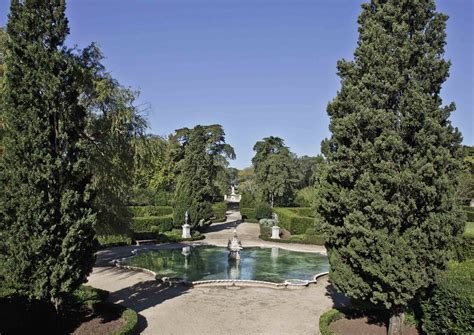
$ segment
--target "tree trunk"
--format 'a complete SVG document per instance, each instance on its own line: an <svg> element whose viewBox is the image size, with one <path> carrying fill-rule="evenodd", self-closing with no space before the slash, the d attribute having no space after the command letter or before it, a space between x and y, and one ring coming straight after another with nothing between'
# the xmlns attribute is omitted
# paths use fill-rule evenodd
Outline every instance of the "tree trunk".
<svg viewBox="0 0 474 335"><path fill-rule="evenodd" d="M402 332L404 321L405 316L403 310L399 309L398 309L391 311L391 316L389 322L388 335L402 335Z"/></svg>

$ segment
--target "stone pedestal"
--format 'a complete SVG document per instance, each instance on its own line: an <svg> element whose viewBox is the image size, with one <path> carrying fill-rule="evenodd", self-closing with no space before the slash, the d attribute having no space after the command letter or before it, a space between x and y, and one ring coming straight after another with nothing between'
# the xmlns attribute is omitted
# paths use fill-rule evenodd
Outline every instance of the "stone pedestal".
<svg viewBox="0 0 474 335"><path fill-rule="evenodd" d="M271 238L274 239L280 239L279 233L280 231L280 227L276 226L273 226L272 229L272 234Z"/></svg>
<svg viewBox="0 0 474 335"><path fill-rule="evenodd" d="M190 225L189 224L185 224L183 225L182 226L182 238L191 238L190 227Z"/></svg>

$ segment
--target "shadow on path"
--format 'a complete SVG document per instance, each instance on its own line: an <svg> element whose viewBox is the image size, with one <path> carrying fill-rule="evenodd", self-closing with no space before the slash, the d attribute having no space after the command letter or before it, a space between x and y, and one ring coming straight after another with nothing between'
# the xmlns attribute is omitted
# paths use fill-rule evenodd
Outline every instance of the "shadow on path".
<svg viewBox="0 0 474 335"><path fill-rule="evenodd" d="M159 282L155 280L150 280L148 281L140 282L132 286L110 293L109 298L110 302L122 304L134 310L138 313L142 311L162 303L167 300L172 299L185 293L188 291L189 287L180 285L176 286L171 286Z"/></svg>
<svg viewBox="0 0 474 335"><path fill-rule="evenodd" d="M235 227L240 223L239 220L235 220L237 221L233 221L217 224L213 224L206 228L203 232L204 233L210 233L217 232L225 230L233 229Z"/></svg>

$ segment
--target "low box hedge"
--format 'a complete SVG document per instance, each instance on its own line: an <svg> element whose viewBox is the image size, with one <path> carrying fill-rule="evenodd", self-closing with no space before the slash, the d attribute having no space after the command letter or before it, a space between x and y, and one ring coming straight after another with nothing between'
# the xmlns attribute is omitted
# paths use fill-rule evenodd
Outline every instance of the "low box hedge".
<svg viewBox="0 0 474 335"><path fill-rule="evenodd" d="M331 331L329 327L331 323L338 320L343 318L344 314L338 310L336 309L330 309L330 310L324 313L320 316L319 322L319 326L320 334L323 335L336 335L335 333Z"/></svg>
<svg viewBox="0 0 474 335"><path fill-rule="evenodd" d="M325 241L325 240L324 236L320 235L313 235L307 236L309 235L292 235L290 238L286 239L273 239L270 237L264 235L260 235L259 238L265 241L268 241L280 243L292 243L303 244L320 245L324 245Z"/></svg>
<svg viewBox="0 0 474 335"><path fill-rule="evenodd" d="M161 216L136 217L132 218L131 228L133 232L148 232L153 231L154 227L159 227L158 229L162 232L171 230L173 226L173 214L169 214L171 215Z"/></svg>
<svg viewBox="0 0 474 335"><path fill-rule="evenodd" d="M152 217L163 216L172 215L173 213L173 208L170 206L160 206L149 205L145 206L129 206L128 208L132 213L134 217Z"/></svg>
<svg viewBox="0 0 474 335"><path fill-rule="evenodd" d="M119 329L114 332L113 331L113 335L132 335L136 334L137 329L138 325L138 317L137 313L133 310L129 308L124 308L123 313L122 311L121 317L124 321L124 322Z"/></svg>
<svg viewBox="0 0 474 335"><path fill-rule="evenodd" d="M474 273L474 258L465 262L459 263L452 263L449 267L439 278L436 286L431 294L421 304L423 313L422 322L422 327L425 332L429 334L474 334L474 287L473 283Z"/></svg>

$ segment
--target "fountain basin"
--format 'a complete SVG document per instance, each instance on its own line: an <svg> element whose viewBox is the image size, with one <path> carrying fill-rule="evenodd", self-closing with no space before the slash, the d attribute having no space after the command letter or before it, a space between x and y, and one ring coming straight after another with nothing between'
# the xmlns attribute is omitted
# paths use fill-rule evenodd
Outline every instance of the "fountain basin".
<svg viewBox="0 0 474 335"><path fill-rule="evenodd" d="M214 281L230 282L235 281L258 281L286 285L290 283L299 284L313 282L315 274L327 272L329 268L327 257L319 253L296 252L278 248L244 248L241 252L241 259L236 261L229 261L227 248L212 246L189 247L182 248L140 251L137 255L120 260L120 265L128 267L145 269L154 272L157 278L179 278L186 282L203 283Z"/></svg>

